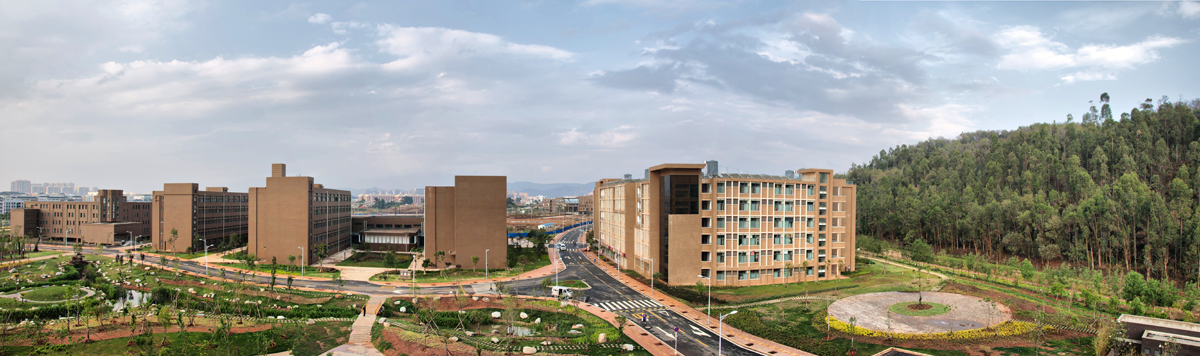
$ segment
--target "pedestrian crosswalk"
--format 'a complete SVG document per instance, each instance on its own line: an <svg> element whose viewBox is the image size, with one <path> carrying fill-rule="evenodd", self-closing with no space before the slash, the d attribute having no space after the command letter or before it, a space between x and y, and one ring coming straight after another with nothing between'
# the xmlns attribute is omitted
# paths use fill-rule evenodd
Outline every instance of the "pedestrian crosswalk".
<svg viewBox="0 0 1200 356"><path fill-rule="evenodd" d="M607 311L612 311L636 309L661 308L663 306L655 301L647 299L642 300L621 301L597 303L596 306Z"/></svg>

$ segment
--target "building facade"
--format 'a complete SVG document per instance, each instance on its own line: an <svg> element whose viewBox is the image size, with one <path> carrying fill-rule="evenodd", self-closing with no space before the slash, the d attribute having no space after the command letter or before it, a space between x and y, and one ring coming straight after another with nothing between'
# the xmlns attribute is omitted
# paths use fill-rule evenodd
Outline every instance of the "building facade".
<svg viewBox="0 0 1200 356"><path fill-rule="evenodd" d="M226 187L209 187L201 191L197 183L169 183L164 185L163 190L152 192L152 240L154 248L163 251L179 252L200 251L204 249L204 244L214 245L226 242L236 234L238 239L247 238L248 226L248 193L229 192Z"/></svg>
<svg viewBox="0 0 1200 356"><path fill-rule="evenodd" d="M350 214L352 198L349 191L324 188L321 184L315 184L313 177L299 176L287 177L285 164L272 164L272 175L266 179L266 187L249 188L248 219L249 253L254 253L261 261L270 261L273 256L281 263L288 261L287 256L300 256L297 263L315 264L320 260L315 248L325 245L327 256L351 247L351 221Z"/></svg>
<svg viewBox="0 0 1200 356"><path fill-rule="evenodd" d="M593 218L601 253L616 261L621 268L634 270L646 276L661 273L670 285L690 285L699 282L722 286L738 286L832 279L855 268L855 186L834 177L832 171L825 169L803 169L780 176L749 174L719 174L715 160L704 164L665 164L649 168L645 178L603 179L597 182L593 195L596 203Z"/></svg>
<svg viewBox="0 0 1200 356"><path fill-rule="evenodd" d="M352 216L352 232L355 243L361 244L365 242L371 251L388 251L407 252L422 245L424 216L416 214L412 215L376 215Z"/></svg>
<svg viewBox="0 0 1200 356"><path fill-rule="evenodd" d="M16 180L10 183L10 191L27 194L32 194L32 189L31 182L28 180Z"/></svg>
<svg viewBox="0 0 1200 356"><path fill-rule="evenodd" d="M38 236L68 242L81 242L105 244L114 244L132 239L138 236L149 236L152 216L149 203L126 202L121 190L99 190L96 200L91 202L71 201L26 201L24 208L12 210L12 232L26 236Z"/></svg>
<svg viewBox="0 0 1200 356"><path fill-rule="evenodd" d="M1118 341L1116 354L1120 355L1137 354L1157 356L1161 356L1166 353L1179 356L1200 356L1200 324L1150 317L1122 314L1117 320L1125 334Z"/></svg>
<svg viewBox="0 0 1200 356"><path fill-rule="evenodd" d="M450 266L475 269L487 266L503 266L507 259L506 202L506 176L456 176L454 187L426 187L424 224L424 258L434 261L434 254L441 250L446 255L440 262L439 268ZM472 257L480 257L478 265L473 264Z"/></svg>

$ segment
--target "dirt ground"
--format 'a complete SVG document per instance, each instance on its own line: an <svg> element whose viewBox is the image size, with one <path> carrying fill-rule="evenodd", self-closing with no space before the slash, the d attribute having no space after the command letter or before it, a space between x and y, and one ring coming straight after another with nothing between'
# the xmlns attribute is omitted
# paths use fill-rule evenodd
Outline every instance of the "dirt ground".
<svg viewBox="0 0 1200 356"><path fill-rule="evenodd" d="M957 293L983 298L988 298L999 303L1002 303L1015 310L1026 311L1043 310L1048 314L1057 314L1056 310L1052 306L1046 305L1039 306L1035 303L1021 299L1017 299L1010 295L994 291L981 289L973 286L951 282L942 288L942 292Z"/></svg>
<svg viewBox="0 0 1200 356"><path fill-rule="evenodd" d="M984 328L1000 324L1010 319L1013 313L1002 304L997 303L994 309L980 298L960 294L937 292L923 292L923 301L944 304L950 306L951 310L945 314L930 316L912 316L893 313L889 313L889 306L902 302L918 302L918 292L882 292L857 295L841 299L831 304L828 308L829 314L844 322L848 321L851 317L856 317L858 327L879 331L915 334L944 332Z"/></svg>

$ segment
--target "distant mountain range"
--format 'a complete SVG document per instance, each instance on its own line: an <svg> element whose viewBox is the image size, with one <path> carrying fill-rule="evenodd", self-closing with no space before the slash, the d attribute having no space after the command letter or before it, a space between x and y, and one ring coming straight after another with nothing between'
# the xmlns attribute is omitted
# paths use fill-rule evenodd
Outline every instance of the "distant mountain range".
<svg viewBox="0 0 1200 356"><path fill-rule="evenodd" d="M594 182L584 183L543 183L521 182L511 182L507 184L507 190L517 192L522 192L527 193L531 196L541 195L547 197L585 196L592 192L594 188Z"/></svg>

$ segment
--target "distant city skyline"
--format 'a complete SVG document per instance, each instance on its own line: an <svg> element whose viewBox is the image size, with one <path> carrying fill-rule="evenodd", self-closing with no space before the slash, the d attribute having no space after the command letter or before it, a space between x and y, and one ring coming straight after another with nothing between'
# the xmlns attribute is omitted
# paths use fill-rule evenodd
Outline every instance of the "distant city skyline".
<svg viewBox="0 0 1200 356"><path fill-rule="evenodd" d="M1193 58L1200 57L1200 6L1194 1L755 1L657 0L337 2L194 0L100 0L91 2L26 1L5 3L0 19L0 123L13 134L0 141L0 180L54 181L67 177L99 187L149 193L167 183L193 182L240 191L263 186L269 163L286 162L297 172L339 188L451 186L454 175L504 175L514 182L591 182L661 163L737 162L728 170L770 175L802 167L844 170L894 146L981 130L1006 130L1079 116L1106 91L1115 113L1127 112L1146 99L1189 100L1200 96Z"/></svg>

